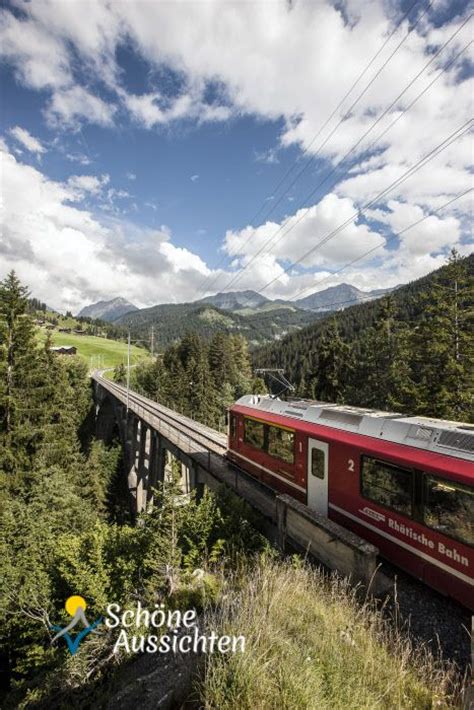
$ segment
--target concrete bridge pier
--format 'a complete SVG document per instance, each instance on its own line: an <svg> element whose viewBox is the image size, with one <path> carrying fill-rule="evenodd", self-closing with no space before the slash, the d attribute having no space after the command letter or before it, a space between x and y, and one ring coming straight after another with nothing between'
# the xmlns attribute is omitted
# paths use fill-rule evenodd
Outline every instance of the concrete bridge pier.
<svg viewBox="0 0 474 710"><path fill-rule="evenodd" d="M191 491L191 481L190 470L184 462L180 462L180 474L181 472L180 481L180 486L183 494L189 494Z"/></svg>
<svg viewBox="0 0 474 710"><path fill-rule="evenodd" d="M136 513L138 514L146 510L146 494L149 476L150 454L150 429L144 421L140 420L138 445L137 468L136 503Z"/></svg>
<svg viewBox="0 0 474 710"><path fill-rule="evenodd" d="M131 511L134 516L152 508L154 503L154 491L159 485L172 480L178 472L178 484L183 494L188 496L193 490L198 501L204 494L205 484L198 475L199 466L189 455L166 439L148 423L130 409L127 411L125 404L111 398L102 388L96 387L96 435L105 442L112 442L115 426L117 426L124 452L127 481L130 498Z"/></svg>
<svg viewBox="0 0 474 710"><path fill-rule="evenodd" d="M149 461L147 482L146 489L146 504L148 508L152 507L154 502L154 490L158 485L163 483L165 479L166 451L162 437L155 431L150 431Z"/></svg>
<svg viewBox="0 0 474 710"><path fill-rule="evenodd" d="M137 502L138 472L139 446L139 419L133 413L128 412L126 423L125 444L125 457L127 472L127 482L128 488L131 498L131 504L132 514L138 513Z"/></svg>
<svg viewBox="0 0 474 710"><path fill-rule="evenodd" d="M110 397L106 395L106 396L96 403L95 410L95 434L96 438L108 444L112 441L116 419L114 403Z"/></svg>

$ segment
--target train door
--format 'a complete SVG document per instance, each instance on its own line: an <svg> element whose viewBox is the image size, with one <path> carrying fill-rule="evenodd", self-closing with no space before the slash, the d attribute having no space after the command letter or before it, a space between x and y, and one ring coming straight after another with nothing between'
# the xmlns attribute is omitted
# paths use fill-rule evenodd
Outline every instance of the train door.
<svg viewBox="0 0 474 710"><path fill-rule="evenodd" d="M308 438L308 465L307 484L308 506L317 512L327 517L328 513L328 444L315 439Z"/></svg>

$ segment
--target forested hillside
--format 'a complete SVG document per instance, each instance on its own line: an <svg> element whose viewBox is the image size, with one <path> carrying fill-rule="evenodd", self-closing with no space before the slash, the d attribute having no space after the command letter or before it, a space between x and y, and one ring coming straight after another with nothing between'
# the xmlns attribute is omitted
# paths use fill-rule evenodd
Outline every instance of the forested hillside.
<svg viewBox="0 0 474 710"><path fill-rule="evenodd" d="M2 708L35 707L42 708L101 707L115 683L120 683L119 666L131 660L124 652L112 653L117 634L103 627L101 634L84 642L73 658L62 643L52 644L55 623L64 626L70 621L63 604L70 595L81 594L88 601L87 614L91 621L102 615L108 602L117 601L125 608L141 603L144 607L162 603L166 606L202 609L204 597L211 601L220 590L219 581L210 574L195 580L191 571L228 558L229 554L262 549L267 543L249 526L242 526L243 506L228 509L226 502L206 493L201 500L175 507L176 487L168 480L166 490L158 494L159 506L143 515L139 526L129 514L128 499L119 479L127 480L121 466L119 445L108 447L93 438L92 393L85 363L79 357L61 357L50 351L48 342L39 346L28 307L27 292L12 272L0 286L0 674L0 704Z"/></svg>
<svg viewBox="0 0 474 710"><path fill-rule="evenodd" d="M419 280L400 288L392 294L374 302L355 306L335 314L285 338L281 342L259 348L254 355L254 364L259 367L280 367L296 387L298 396L323 400L458 420L474 421L474 254L462 259L453 251L446 266Z"/></svg>
<svg viewBox="0 0 474 710"><path fill-rule="evenodd" d="M258 522L243 502L224 491L179 500L173 464L163 487L156 492L155 505L136 520L128 513L125 472L118 443L108 447L94 439L91 390L84 363L77 357L60 357L36 340L25 289L13 273L0 285L0 658L2 708L32 708L58 710L65 708L134 707L139 696L151 706L161 695L153 676L161 671L171 688L182 688L183 678L171 670L173 658L150 655L148 675L136 678L141 655L113 649L120 631L101 625L99 634L86 637L73 657L64 643L54 641L57 630L72 622L63 605L70 595L81 594L87 601L87 621L99 623L108 603L117 601L123 609L195 609L199 615L199 627L219 634L244 633L247 643L245 654L211 654L191 679L190 699L200 707L312 707L314 698L330 707L346 707L355 693L364 707L375 706L383 696L387 707L398 707L402 697L408 707L430 707L439 701L444 707L454 707L460 690L459 676L427 654L415 653L408 640L392 632L375 609L360 605L347 586L294 558L284 563L254 527ZM134 385L201 419L213 422L225 400L262 384L252 380L245 339L217 333L209 344L192 335L167 351L162 361L134 371ZM354 641L347 645L344 630L349 630ZM308 618L315 630L308 635Z"/></svg>
<svg viewBox="0 0 474 710"><path fill-rule="evenodd" d="M138 392L203 423L214 428L224 430L226 409L239 397L249 392L265 392L264 383L259 379L253 379L247 341L241 336L216 332L209 341L193 333L187 335L178 343L169 347L163 355L151 362L141 363L131 371L131 388ZM115 369L114 378L119 383L125 383L127 370L122 366Z"/></svg>
<svg viewBox="0 0 474 710"><path fill-rule="evenodd" d="M210 304L165 304L126 314L113 323L114 325L130 327L133 338L149 338L152 324L155 328L155 342L158 348L164 348L184 337L187 333L192 332L204 338L209 338L217 332L243 335L252 346L276 339L287 333L297 330L320 317L319 314L285 307L266 312L243 315L220 309Z"/></svg>

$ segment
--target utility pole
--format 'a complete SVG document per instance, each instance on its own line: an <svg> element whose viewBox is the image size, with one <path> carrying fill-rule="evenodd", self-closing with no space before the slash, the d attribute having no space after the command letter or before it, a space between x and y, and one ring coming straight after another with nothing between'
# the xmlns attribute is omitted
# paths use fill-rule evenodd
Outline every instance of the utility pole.
<svg viewBox="0 0 474 710"><path fill-rule="evenodd" d="M129 407L129 399L130 377L130 356L131 342L131 338L130 329L128 332L128 338L127 361L127 386L126 405L126 409L128 413Z"/></svg>
<svg viewBox="0 0 474 710"><path fill-rule="evenodd" d="M153 359L154 353L154 327L152 324L151 329L151 355Z"/></svg>

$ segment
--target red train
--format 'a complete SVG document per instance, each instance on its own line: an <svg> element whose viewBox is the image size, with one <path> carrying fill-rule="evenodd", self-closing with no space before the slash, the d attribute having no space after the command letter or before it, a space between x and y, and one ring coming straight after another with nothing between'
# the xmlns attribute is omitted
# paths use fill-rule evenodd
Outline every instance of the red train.
<svg viewBox="0 0 474 710"><path fill-rule="evenodd" d="M470 609L474 608L474 426L445 421L307 401L284 401L266 396L248 395L241 398L230 408L228 458L238 466L278 491L292 496L376 545L384 557L439 591L456 599Z"/></svg>

